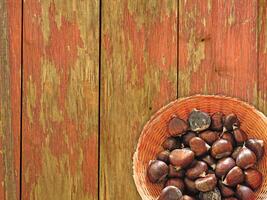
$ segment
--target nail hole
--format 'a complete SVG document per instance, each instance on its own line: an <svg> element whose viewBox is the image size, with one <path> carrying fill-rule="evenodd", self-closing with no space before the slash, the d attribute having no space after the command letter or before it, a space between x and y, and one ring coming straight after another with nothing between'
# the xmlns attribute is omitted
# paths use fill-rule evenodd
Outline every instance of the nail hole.
<svg viewBox="0 0 267 200"><path fill-rule="evenodd" d="M149 110L152 110L152 107L149 107Z"/></svg>

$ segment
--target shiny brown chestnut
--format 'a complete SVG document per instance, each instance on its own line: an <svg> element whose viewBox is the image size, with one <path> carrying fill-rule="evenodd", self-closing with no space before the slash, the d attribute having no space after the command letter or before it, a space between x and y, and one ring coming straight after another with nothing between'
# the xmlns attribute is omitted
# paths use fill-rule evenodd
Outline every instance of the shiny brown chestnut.
<svg viewBox="0 0 267 200"><path fill-rule="evenodd" d="M221 182L223 181L219 181L219 185L218 183L220 191L222 196L225 197L229 197L233 196L235 192L234 191L232 188L228 187Z"/></svg>
<svg viewBox="0 0 267 200"><path fill-rule="evenodd" d="M236 142L238 145L242 145L248 138L247 134L242 130L238 128L234 130L233 129L233 134Z"/></svg>
<svg viewBox="0 0 267 200"><path fill-rule="evenodd" d="M168 186L164 188L161 193L158 199L159 200L180 200L182 196L182 192L176 187L174 186Z"/></svg>
<svg viewBox="0 0 267 200"><path fill-rule="evenodd" d="M223 127L225 116L222 112L217 112L211 115L211 127L210 125L211 130L220 131L224 130L223 129Z"/></svg>
<svg viewBox="0 0 267 200"><path fill-rule="evenodd" d="M173 151L171 150L177 149L181 147L181 143L178 139L173 137L171 137L167 138L162 144L162 147L166 150Z"/></svg>
<svg viewBox="0 0 267 200"><path fill-rule="evenodd" d="M208 129L211 123L211 119L209 115L206 113L196 109L193 109L189 116L188 120L189 122L190 129L193 131L198 132Z"/></svg>
<svg viewBox="0 0 267 200"><path fill-rule="evenodd" d="M243 147L239 146L235 148L231 156L235 161L239 153L242 148Z"/></svg>
<svg viewBox="0 0 267 200"><path fill-rule="evenodd" d="M234 113L230 114L225 117L224 124L224 133L227 129L227 131L231 131L235 129L240 127L240 122L237 117L236 114L232 114Z"/></svg>
<svg viewBox="0 0 267 200"><path fill-rule="evenodd" d="M184 168L191 164L191 163L194 159L194 152L189 149L183 148L185 149L176 149L172 151L169 157L170 158L170 162L174 167L175 165L176 170L181 170L179 169Z"/></svg>
<svg viewBox="0 0 267 200"><path fill-rule="evenodd" d="M215 175L213 174L209 174L207 175L203 178L199 178L195 181L196 189L202 192L207 192L212 190L216 187L217 181L217 179Z"/></svg>
<svg viewBox="0 0 267 200"><path fill-rule="evenodd" d="M189 143L190 149L194 152L196 156L200 156L205 154L206 153L207 153L210 148L210 146L202 139L198 137L195 137L191 139Z"/></svg>
<svg viewBox="0 0 267 200"><path fill-rule="evenodd" d="M193 197L188 195L183 195L181 199L179 200L197 200Z"/></svg>
<svg viewBox="0 0 267 200"><path fill-rule="evenodd" d="M199 177L205 177L206 175L206 173L208 169L208 167L206 163L202 161L197 161L195 165L191 168L189 168L186 172L186 176L191 179L193 180Z"/></svg>
<svg viewBox="0 0 267 200"><path fill-rule="evenodd" d="M178 188L183 194L185 187L184 181L180 178L170 178L170 180L169 178L165 184L165 187L170 186L174 186Z"/></svg>
<svg viewBox="0 0 267 200"><path fill-rule="evenodd" d="M191 180L190 179L186 177L184 180L185 185L187 190L190 194L194 194L198 193L198 190L196 188L195 181Z"/></svg>
<svg viewBox="0 0 267 200"><path fill-rule="evenodd" d="M242 183L244 180L244 174L241 168L237 166L234 167L228 172L223 181L223 185L224 184L228 186L233 187L237 185L238 184Z"/></svg>
<svg viewBox="0 0 267 200"><path fill-rule="evenodd" d="M232 151L233 151L233 147L231 143L227 140L223 139L218 139L220 140L215 141L212 146L211 149L211 155L216 159L220 159L225 157L229 157L227 156L231 155Z"/></svg>
<svg viewBox="0 0 267 200"><path fill-rule="evenodd" d="M157 160L160 160L166 163L167 164L169 164L169 160L170 152L169 150L165 150L160 152L157 154Z"/></svg>
<svg viewBox="0 0 267 200"><path fill-rule="evenodd" d="M238 155L237 154L236 162L237 166L241 167L243 169L247 169L255 165L257 160L256 157L256 155L249 149L245 147L243 147L240 151Z"/></svg>
<svg viewBox="0 0 267 200"><path fill-rule="evenodd" d="M246 141L245 146L254 152L257 158L257 160L259 160L263 157L264 153L264 141L259 139L250 139Z"/></svg>
<svg viewBox="0 0 267 200"><path fill-rule="evenodd" d="M235 140L233 134L228 132L225 132L221 134L221 138L224 139L229 140L227 141L231 142L232 146L235 146L236 145Z"/></svg>
<svg viewBox="0 0 267 200"><path fill-rule="evenodd" d="M183 120L175 116L169 121L168 127L168 131L171 136L178 136L182 134L187 131L188 127L188 124Z"/></svg>
<svg viewBox="0 0 267 200"><path fill-rule="evenodd" d="M169 168L167 164L165 162L157 160L152 160L154 161L150 161L147 171L148 179L153 183L158 183L163 181L167 177Z"/></svg>
<svg viewBox="0 0 267 200"><path fill-rule="evenodd" d="M223 158L219 160L216 166L215 172L216 176L220 177L224 176L236 165L234 159L230 157L226 157L228 158Z"/></svg>
<svg viewBox="0 0 267 200"><path fill-rule="evenodd" d="M252 189L248 187L243 185L237 185L236 190L236 194L239 199L244 200L255 200L256 198L255 194Z"/></svg>
<svg viewBox="0 0 267 200"><path fill-rule="evenodd" d="M169 165L169 175L167 175L171 178L181 178L185 176L185 170L183 169L177 170L173 165Z"/></svg>
<svg viewBox="0 0 267 200"><path fill-rule="evenodd" d="M182 141L185 146L189 146L189 141L194 137L196 137L196 133L189 131L191 132L188 132L182 136Z"/></svg>
<svg viewBox="0 0 267 200"><path fill-rule="evenodd" d="M219 137L219 133L215 131L207 130L206 131L202 131L204 132L199 133L199 137L204 140L207 144L212 145Z"/></svg>
<svg viewBox="0 0 267 200"><path fill-rule="evenodd" d="M200 192L199 197L200 200L221 200L221 195L219 190L217 187L213 190L208 192Z"/></svg>
<svg viewBox="0 0 267 200"><path fill-rule="evenodd" d="M217 162L212 156L208 155L207 155L203 157L202 160L203 161L207 163L214 171L216 167L216 162Z"/></svg>
<svg viewBox="0 0 267 200"><path fill-rule="evenodd" d="M261 172L255 169L248 169L244 171L245 177L245 182L250 188L254 190L258 189L261 185L263 180L263 177Z"/></svg>

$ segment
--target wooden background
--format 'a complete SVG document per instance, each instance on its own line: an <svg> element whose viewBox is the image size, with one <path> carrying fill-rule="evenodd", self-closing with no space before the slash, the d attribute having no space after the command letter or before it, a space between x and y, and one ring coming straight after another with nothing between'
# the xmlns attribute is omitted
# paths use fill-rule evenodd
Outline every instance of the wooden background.
<svg viewBox="0 0 267 200"><path fill-rule="evenodd" d="M142 127L154 112L167 103L174 99L199 93L204 94L222 94L240 98L254 105L267 115L267 2L263 0L140 0L133 1L127 0L40 0L0 0L0 200L109 200L140 199L135 187L132 176L132 158Z"/></svg>

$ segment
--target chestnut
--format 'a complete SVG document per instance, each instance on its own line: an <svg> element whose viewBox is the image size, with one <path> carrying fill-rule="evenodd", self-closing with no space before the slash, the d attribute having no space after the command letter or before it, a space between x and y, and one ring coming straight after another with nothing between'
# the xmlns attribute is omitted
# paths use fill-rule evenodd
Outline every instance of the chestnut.
<svg viewBox="0 0 267 200"><path fill-rule="evenodd" d="M207 163L214 171L216 167L216 161L212 156L208 155L207 155L203 157L202 160L203 161Z"/></svg>
<svg viewBox="0 0 267 200"><path fill-rule="evenodd" d="M259 160L263 157L264 153L264 141L259 139L250 139L246 141L245 146L254 152L257 158L257 160Z"/></svg>
<svg viewBox="0 0 267 200"><path fill-rule="evenodd" d="M215 175L213 174L209 174L207 175L203 178L199 178L195 181L196 189L202 192L207 192L212 190L216 187L217 181L217 179Z"/></svg>
<svg viewBox="0 0 267 200"><path fill-rule="evenodd" d="M165 162L157 160L152 160L154 161L150 161L147 171L148 179L153 183L158 183L163 181L167 177L169 169L168 165Z"/></svg>
<svg viewBox="0 0 267 200"><path fill-rule="evenodd" d="M242 130L240 129L237 129L233 130L233 133L235 140L237 143L238 144L240 145L244 143L248 138L247 134Z"/></svg>
<svg viewBox="0 0 267 200"><path fill-rule="evenodd" d="M225 131L225 130L230 131L234 130L235 129L240 127L240 122L235 114L234 115L233 113L228 115L225 117L224 124L224 133Z"/></svg>
<svg viewBox="0 0 267 200"><path fill-rule="evenodd" d="M245 177L245 182L251 189L255 190L259 188L261 186L263 178L262 173L255 169L248 169L244 171Z"/></svg>
<svg viewBox="0 0 267 200"><path fill-rule="evenodd" d="M203 139L207 144L212 145L219 137L219 133L214 131L207 130L202 132L199 134L199 137Z"/></svg>
<svg viewBox="0 0 267 200"><path fill-rule="evenodd" d="M211 115L211 127L210 125L211 130L220 131L224 130L223 129L223 127L225 116L222 112L217 112Z"/></svg>
<svg viewBox="0 0 267 200"><path fill-rule="evenodd" d="M169 161L170 151L166 150L159 152L157 156L157 160L160 160L166 163L167 164L169 164Z"/></svg>
<svg viewBox="0 0 267 200"><path fill-rule="evenodd" d="M241 168L237 166L234 167L228 172L223 181L223 185L224 184L231 187L236 186L238 184L242 183L244 180L244 174Z"/></svg>
<svg viewBox="0 0 267 200"><path fill-rule="evenodd" d="M176 170L180 170L181 168L185 168L189 165L191 164L191 163L194 159L194 152L189 149L183 148L185 149L176 149L171 152L169 158L170 158L170 162L174 167L175 165Z"/></svg>
<svg viewBox="0 0 267 200"><path fill-rule="evenodd" d="M223 181L219 181L219 185L218 183L220 191L222 196L225 197L229 197L233 196L235 192L234 191L232 188L226 186L221 182Z"/></svg>
<svg viewBox="0 0 267 200"><path fill-rule="evenodd" d="M183 194L185 188L184 181L182 179L178 178L170 178L170 180L169 178L165 184L165 188L167 186L173 186L177 187Z"/></svg>
<svg viewBox="0 0 267 200"><path fill-rule="evenodd" d="M229 140L227 141L231 142L232 146L235 146L235 141L234 137L231 133L227 132L225 132L221 134L221 138L224 139Z"/></svg>
<svg viewBox="0 0 267 200"><path fill-rule="evenodd" d="M221 200L221 195L219 190L216 186L216 188L213 188L215 189L207 192L200 192L199 197L200 200Z"/></svg>
<svg viewBox="0 0 267 200"><path fill-rule="evenodd" d="M185 185L187 190L190 194L194 194L198 193L198 190L196 188L195 181L191 180L190 179L186 177L184 180Z"/></svg>
<svg viewBox="0 0 267 200"><path fill-rule="evenodd" d="M220 159L224 157L229 157L227 156L231 155L232 151L233 151L233 147L231 143L227 140L223 139L218 139L220 140L215 141L212 146L211 149L211 155L216 159Z"/></svg>
<svg viewBox="0 0 267 200"><path fill-rule="evenodd" d="M224 176L235 166L235 162L233 158L229 157L225 158L223 158L219 160L216 166L215 172L216 176L220 177Z"/></svg>
<svg viewBox="0 0 267 200"><path fill-rule="evenodd" d="M173 151L171 150L177 149L181 147L181 144L179 140L173 137L171 137L167 138L162 144L162 147L166 150Z"/></svg>
<svg viewBox="0 0 267 200"><path fill-rule="evenodd" d="M243 147L240 151L238 155L237 154L236 162L237 166L241 167L243 169L247 169L255 165L256 163L256 155L249 149L245 147Z"/></svg>
<svg viewBox="0 0 267 200"><path fill-rule="evenodd" d="M196 137L196 133L192 132L189 132L185 134L182 136L182 141L185 146L189 146L189 141L194 137Z"/></svg>
<svg viewBox="0 0 267 200"><path fill-rule="evenodd" d="M169 165L169 177L174 178L180 178L184 177L185 173L185 170L183 169L177 170L173 165Z"/></svg>
<svg viewBox="0 0 267 200"><path fill-rule="evenodd" d="M190 140L189 145L192 151L194 152L196 156L200 156L206 153L207 153L210 148L210 146L202 139L198 137L195 137Z"/></svg>
<svg viewBox="0 0 267 200"><path fill-rule="evenodd" d="M236 194L239 199L246 200L255 200L256 198L255 194L254 193L249 187L242 185L237 185L236 192Z"/></svg>
<svg viewBox="0 0 267 200"><path fill-rule="evenodd" d="M209 115L207 113L200 111L196 109L192 109L194 110L190 113L188 121L189 121L190 128L192 131L199 132L208 129L211 123L211 119Z"/></svg>
<svg viewBox="0 0 267 200"><path fill-rule="evenodd" d="M235 161L239 153L242 148L243 147L239 146L235 148L231 156Z"/></svg>
<svg viewBox="0 0 267 200"><path fill-rule="evenodd" d="M182 195L182 193L177 187L173 186L168 186L164 188L161 193L158 199L159 200L177 200L181 199Z"/></svg>
<svg viewBox="0 0 267 200"><path fill-rule="evenodd" d="M191 196L185 195L184 194L180 200L195 200L195 198Z"/></svg>
<svg viewBox="0 0 267 200"><path fill-rule="evenodd" d="M188 124L183 120L175 116L169 121L168 127L168 131L171 136L178 136L182 134L187 131L188 127Z"/></svg>
<svg viewBox="0 0 267 200"><path fill-rule="evenodd" d="M199 177L205 177L206 173L208 169L208 167L206 163L202 161L197 161L195 165L191 168L189 168L186 172L186 176L191 179L193 180Z"/></svg>

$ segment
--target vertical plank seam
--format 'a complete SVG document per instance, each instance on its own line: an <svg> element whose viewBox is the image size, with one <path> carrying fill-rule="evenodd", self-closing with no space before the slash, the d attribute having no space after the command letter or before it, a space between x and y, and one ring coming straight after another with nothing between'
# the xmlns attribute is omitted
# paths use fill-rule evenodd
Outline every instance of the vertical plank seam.
<svg viewBox="0 0 267 200"><path fill-rule="evenodd" d="M21 36L20 34L21 40L21 72L20 79L21 77L20 88L20 121L20 162L19 187L19 199L21 200L22 198L22 162L23 161L22 157L22 153L23 147L22 149L23 141L22 127L23 119L23 83L23 43L24 39L23 37L24 25L23 21L24 21L23 17L24 15L23 10L24 12L24 4L23 0L21 0Z"/></svg>
<svg viewBox="0 0 267 200"><path fill-rule="evenodd" d="M257 1L256 10L256 21L257 19L256 24L256 40L257 56L257 81L256 85L257 95L256 93L257 97L257 101L256 104L258 105L256 105L259 109L259 80L260 82L259 78L260 76L259 69L260 69L259 62L259 57L260 45L259 41L260 41L259 35L260 35L259 31L260 29L259 25L260 27L259 20L260 20L259 17L260 17L259 14L260 5L259 1Z"/></svg>
<svg viewBox="0 0 267 200"><path fill-rule="evenodd" d="M101 133L100 135L101 129L101 118L100 120L101 114L101 53L102 47L101 49L102 33L102 0L99 0L99 62L98 79L99 77L98 84L98 190L97 188L98 193L97 198L100 200L100 183L101 165L101 161L100 163L101 156L100 152L101 150L101 146L100 148L101 143L100 138L101 140Z"/></svg>
<svg viewBox="0 0 267 200"><path fill-rule="evenodd" d="M180 2L181 1L177 0L178 1L177 6L177 23L176 21L177 25L177 93L176 95L178 100L179 96L179 19L180 21L179 16L179 6Z"/></svg>

